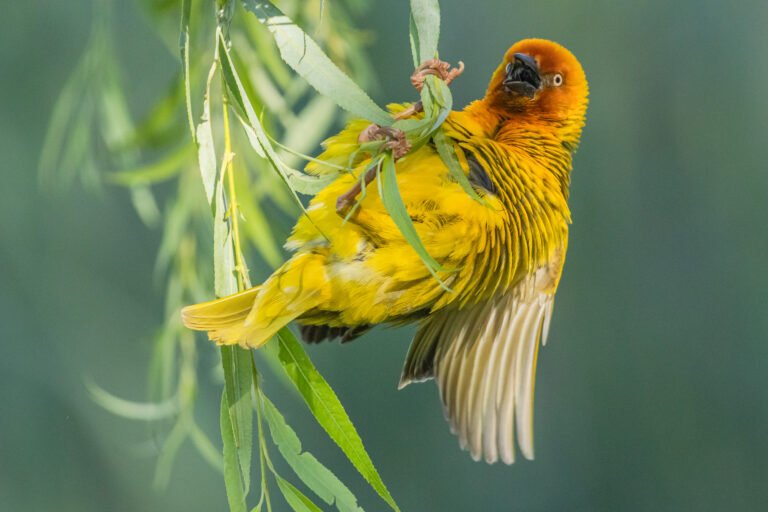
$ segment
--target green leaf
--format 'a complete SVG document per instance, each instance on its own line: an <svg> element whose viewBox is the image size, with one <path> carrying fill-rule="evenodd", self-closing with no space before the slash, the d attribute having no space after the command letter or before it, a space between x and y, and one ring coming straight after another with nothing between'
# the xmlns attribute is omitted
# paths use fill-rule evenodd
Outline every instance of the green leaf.
<svg viewBox="0 0 768 512"><path fill-rule="evenodd" d="M418 36L419 36L418 31L412 12L409 16L409 37L411 52L414 68L418 67L421 63L420 55L419 51L420 46Z"/></svg>
<svg viewBox="0 0 768 512"><path fill-rule="evenodd" d="M216 67L215 61L209 74L204 105L203 121L198 127L198 140L201 170L207 193L212 192L214 244L214 285L216 296L221 297L238 292L237 281L235 277L235 263L233 242L227 219L228 214L223 183L224 171L231 155L224 155L220 171L216 174L215 157L210 120L210 86ZM244 494L247 494L250 482L250 468L252 452L253 416L251 401L252 377L252 353L237 346L221 346L221 353L225 384L225 398L236 456L235 460L236 468L231 468L225 456L225 475L237 473L241 481ZM210 190L210 177L213 172L215 177L214 188ZM225 439L230 433L221 432Z"/></svg>
<svg viewBox="0 0 768 512"><path fill-rule="evenodd" d="M383 157L378 170L378 180L379 194L386 209L405 239L417 253L435 279L448 291L451 291L438 276L436 272L445 270L428 252L417 232L400 194L397 183L395 165L392 155L388 154Z"/></svg>
<svg viewBox="0 0 768 512"><path fill-rule="evenodd" d="M177 115L178 108L185 102L184 76L180 75L172 80L166 93L154 103L132 132L124 140L120 141L116 149L121 151L128 150L141 150L161 148L167 147L181 140L188 142L183 136L184 129L189 131L189 127L179 126ZM194 124L191 130L194 134Z"/></svg>
<svg viewBox="0 0 768 512"><path fill-rule="evenodd" d="M203 103L203 111L200 122L197 127L196 132L196 138L198 149L198 160L204 188L208 202L213 208L214 202L213 203L214 190L216 185L217 165L212 126L211 121L210 100L211 102L211 83L216 72L217 66L215 59L209 71Z"/></svg>
<svg viewBox="0 0 768 512"><path fill-rule="evenodd" d="M238 206L243 218L241 225L248 237L254 244L265 261L274 268L280 265L282 258L270 224L260 204L255 199L250 187L247 173L239 172L234 174L238 193Z"/></svg>
<svg viewBox="0 0 768 512"><path fill-rule="evenodd" d="M92 398L95 402L106 410L114 414L125 418L146 421L154 421L167 418L177 413L179 408L179 405L176 397L160 402L141 402L129 401L118 397L108 392L90 380L86 380L85 385Z"/></svg>
<svg viewBox="0 0 768 512"><path fill-rule="evenodd" d="M282 138L282 144L293 150L294 154L289 153L281 155L282 159L290 166L296 165L300 160L294 153L305 153L314 151L327 133L328 127L332 125L337 110L334 103L326 97L314 96L293 120L285 125L285 132Z"/></svg>
<svg viewBox="0 0 768 512"><path fill-rule="evenodd" d="M150 187L145 185L140 184L130 188L131 202L139 217L146 226L152 228L156 226L160 219L160 211L153 193Z"/></svg>
<svg viewBox="0 0 768 512"><path fill-rule="evenodd" d="M245 494L247 494L250 483L250 470L252 453L253 431L252 385L253 381L253 373L252 353L238 346L221 346L221 353L225 382L225 394L229 417L239 465L240 473ZM225 460L225 473L227 469Z"/></svg>
<svg viewBox="0 0 768 512"><path fill-rule="evenodd" d="M448 168L453 178L461 185L465 192L477 201L483 204L488 204L481 196L479 196L467 177L458 160L454 146L447 138L442 130L438 129L433 136L433 140L438 153Z"/></svg>
<svg viewBox="0 0 768 512"><path fill-rule="evenodd" d="M294 486L292 484L275 473L273 473L279 488L288 503L295 512L322 512L322 510L310 500Z"/></svg>
<svg viewBox="0 0 768 512"><path fill-rule="evenodd" d="M193 423L190 427L189 434L190 438L200 454L212 467L219 471L223 472L223 463L221 455L207 435L203 432L199 426Z"/></svg>
<svg viewBox="0 0 768 512"><path fill-rule="evenodd" d="M302 452L301 442L296 434L273 404L265 395L261 394L261 400L264 416L268 424L272 440L286 461L300 479L316 494L329 505L335 502L339 512L358 512L362 510L357 504L357 500L350 490L327 468L308 452Z"/></svg>
<svg viewBox="0 0 768 512"><path fill-rule="evenodd" d="M437 57L437 51L440 28L440 12L438 0L410 0L411 16L411 42L414 55L418 55L419 61L414 63L416 65L433 58Z"/></svg>
<svg viewBox="0 0 768 512"><path fill-rule="evenodd" d="M171 475L173 463L180 448L187 436L191 422L191 418L187 411L184 411L177 420L167 437L163 443L160 453L157 459L154 481L154 486L159 489L166 488Z"/></svg>
<svg viewBox="0 0 768 512"><path fill-rule="evenodd" d="M268 1L243 0L243 4L247 10L251 12L271 31L284 61L320 93L332 99L341 107L357 116L364 118L381 125L389 125L394 121L390 115L373 102L370 97L333 63L317 44L298 26L272 3Z"/></svg>
<svg viewBox="0 0 768 512"><path fill-rule="evenodd" d="M279 358L284 370L304 399L317 421L326 431L331 438L342 450L350 461L373 488L395 511L399 509L374 466L364 447L359 435L335 393L317 370L296 338L288 328L283 328L278 332L277 341L279 345Z"/></svg>
<svg viewBox="0 0 768 512"><path fill-rule="evenodd" d="M225 485L230 511L231 512L244 512L247 510L245 498L245 493L238 462L238 453L235 436L234 436L226 393L222 394L220 417L220 426L223 444L224 472Z"/></svg>
<svg viewBox="0 0 768 512"><path fill-rule="evenodd" d="M189 56L190 39L189 35L190 29L191 5L191 0L182 0L180 29L179 48L186 102L186 109L189 126L191 132L192 140L196 140L194 117L191 100L191 86Z"/></svg>
<svg viewBox="0 0 768 512"><path fill-rule="evenodd" d="M111 182L118 185L131 186L153 184L167 180L173 177L181 171L182 167L194 153L195 146L187 143L168 153L158 160L145 165L130 169L110 173L107 179Z"/></svg>
<svg viewBox="0 0 768 512"><path fill-rule="evenodd" d="M289 168L283 163L275 151L244 89L238 74L233 65L228 48L222 34L220 32L218 50L222 67L222 72L229 91L236 105L245 116L250 130L246 129L246 134L252 146L260 156L264 156L288 186L297 205L304 211L304 207L296 192L303 190L310 192L315 189L310 185L315 184L322 180L309 176Z"/></svg>

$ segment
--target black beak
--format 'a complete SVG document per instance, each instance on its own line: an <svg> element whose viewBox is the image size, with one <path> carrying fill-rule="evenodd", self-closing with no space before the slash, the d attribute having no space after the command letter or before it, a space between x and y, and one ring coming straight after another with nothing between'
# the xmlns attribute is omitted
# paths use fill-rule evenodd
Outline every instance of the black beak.
<svg viewBox="0 0 768 512"><path fill-rule="evenodd" d="M536 61L531 56L517 52L514 56L514 61L507 64L506 71L506 77L503 83L505 89L509 92L525 96L532 99L541 86L541 79Z"/></svg>

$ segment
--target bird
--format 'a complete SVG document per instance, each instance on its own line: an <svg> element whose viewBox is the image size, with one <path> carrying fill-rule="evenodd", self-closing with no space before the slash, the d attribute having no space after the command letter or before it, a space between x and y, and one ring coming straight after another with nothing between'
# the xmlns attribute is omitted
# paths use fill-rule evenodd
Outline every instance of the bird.
<svg viewBox="0 0 768 512"><path fill-rule="evenodd" d="M436 279L390 217L375 186L367 187L354 209L340 208L342 199L358 193L360 178L375 157L360 150L361 133L370 132L370 122L358 118L323 143L325 150L305 167L308 174L326 175L340 165L354 167L354 172L342 174L313 197L284 245L293 255L259 286L216 300L183 308L181 317L188 328L205 331L216 344L258 348L293 320L307 343L338 339L344 344L359 337L374 326L415 324L417 328L406 357L398 387L431 379L436 381L446 418L459 443L477 461L514 463L517 449L529 461L534 457L533 406L538 347L546 343L555 297L565 260L571 216L568 201L573 156L580 143L588 102L588 84L581 63L567 48L546 39L524 39L511 46L493 73L484 96L449 114L442 127L470 184L482 201L472 198L451 173L431 142L404 153L397 161L396 180L404 204L423 246L440 265ZM418 117L418 108L407 104L390 105L391 114Z"/></svg>

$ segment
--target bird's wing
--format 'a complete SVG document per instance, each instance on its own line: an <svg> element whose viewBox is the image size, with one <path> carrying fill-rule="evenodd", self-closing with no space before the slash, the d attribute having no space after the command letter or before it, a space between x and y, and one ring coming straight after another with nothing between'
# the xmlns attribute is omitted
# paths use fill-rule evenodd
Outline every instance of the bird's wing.
<svg viewBox="0 0 768 512"><path fill-rule="evenodd" d="M409 383L434 377L439 388L446 416L463 449L468 449L475 460L483 458L491 464L499 459L508 464L513 463L515 456L514 441L516 428L521 453L528 459L533 459L533 407L535 374L539 341L546 342L554 301L554 295L564 260L564 247L554 254L549 264L543 266L512 289L487 301L459 309L447 307L431 315L419 329L409 351L401 380L401 388Z"/></svg>

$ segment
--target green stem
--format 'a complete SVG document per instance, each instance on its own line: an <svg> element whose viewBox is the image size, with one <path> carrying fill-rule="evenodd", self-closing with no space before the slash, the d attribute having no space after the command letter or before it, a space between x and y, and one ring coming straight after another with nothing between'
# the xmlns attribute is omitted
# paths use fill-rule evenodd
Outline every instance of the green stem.
<svg viewBox="0 0 768 512"><path fill-rule="evenodd" d="M271 504L266 477L266 471L268 467L274 474L274 469L268 453L263 429L262 410L262 394L258 377L257 369L254 361L252 370L254 391L254 407L256 411L259 448L260 467L261 477L261 497L260 502L265 499L268 512L271 512Z"/></svg>
<svg viewBox="0 0 768 512"><path fill-rule="evenodd" d="M223 114L224 136L225 168L223 172L226 174L227 186L227 194L229 202L229 208L228 215L232 233L232 243L237 274L237 278L238 290L241 291L250 286L250 282L242 251L240 239L239 217L240 215L235 184L233 158L229 114L229 104L226 92L226 84L222 77L222 108Z"/></svg>

